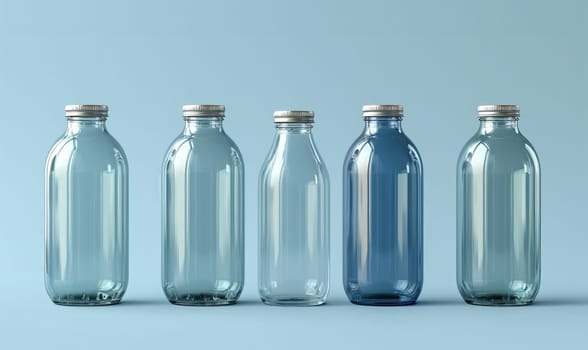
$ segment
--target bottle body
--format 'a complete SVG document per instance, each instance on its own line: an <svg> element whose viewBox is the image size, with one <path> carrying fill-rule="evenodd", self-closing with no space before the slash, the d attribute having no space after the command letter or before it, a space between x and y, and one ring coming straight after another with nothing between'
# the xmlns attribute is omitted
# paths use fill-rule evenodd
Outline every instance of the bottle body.
<svg viewBox="0 0 588 350"><path fill-rule="evenodd" d="M518 117L502 117L482 119L479 131L465 146L458 161L457 178L457 280L459 291L466 302L481 305L523 305L532 303L539 289L540 281L540 170L538 157L530 142L519 133L517 123Z"/></svg>
<svg viewBox="0 0 588 350"><path fill-rule="evenodd" d="M357 304L372 305L405 305L415 303L421 291L423 280L423 173L422 161L417 149L400 128L401 117L378 116L366 118L366 127L363 134L351 147L344 162L343 185L344 200L343 211L343 279L345 292L350 301Z"/></svg>
<svg viewBox="0 0 588 350"><path fill-rule="evenodd" d="M310 130L310 124L278 123L276 136L271 150L261 170L259 181L259 235L258 284L260 296L264 303L272 305L322 305L326 300L329 288L329 182L327 170L315 147Z"/></svg>
<svg viewBox="0 0 588 350"><path fill-rule="evenodd" d="M124 151L115 139L106 131L103 117L69 117L67 133L53 147L47 159L45 179L45 285L52 302L65 305L103 305L119 303L126 289L128 281L128 167Z"/></svg>
<svg viewBox="0 0 588 350"><path fill-rule="evenodd" d="M221 305L235 303L241 294L244 281L244 167L240 150L223 130L221 117L197 117L186 120L185 130L171 145L163 164L163 218L162 285L165 295L171 303L183 305Z"/></svg>

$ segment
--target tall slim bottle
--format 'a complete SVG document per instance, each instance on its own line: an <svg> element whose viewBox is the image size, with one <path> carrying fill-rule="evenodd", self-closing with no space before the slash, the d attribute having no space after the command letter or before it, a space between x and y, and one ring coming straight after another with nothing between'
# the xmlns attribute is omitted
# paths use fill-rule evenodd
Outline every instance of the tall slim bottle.
<svg viewBox="0 0 588 350"><path fill-rule="evenodd" d="M540 169L538 157L532 145L521 133L518 126L519 107L512 105L487 105L478 107L480 125L478 131L465 145L458 160L457 175L457 282L460 293L467 303L479 305L525 305L533 302L538 292L540 283Z"/></svg>
<svg viewBox="0 0 588 350"><path fill-rule="evenodd" d="M165 295L171 303L182 305L223 305L235 303L241 294L244 281L244 166L242 156L237 146L225 132L222 124L225 108L220 105L187 105L182 108L185 124L183 131L170 146L163 164L163 221L162 284Z"/></svg>
<svg viewBox="0 0 588 350"><path fill-rule="evenodd" d="M279 111L274 113L274 118L277 132L271 149L261 170L259 181L259 241L258 280L259 293L263 302L270 305L322 305L326 300L329 288L329 181L326 167L317 150L311 132L314 121L314 113L309 111Z"/></svg>
<svg viewBox="0 0 588 350"><path fill-rule="evenodd" d="M120 144L107 132L105 122L108 115L108 107L101 105L66 105L67 128L63 137L57 141L50 152L46 163L45 184L45 287L53 303L64 305L106 305L119 303L126 289L128 280L128 168L126 156Z"/></svg>
<svg viewBox="0 0 588 350"><path fill-rule="evenodd" d="M350 148L344 163L343 176L344 203L343 208L343 277L345 293L352 303L366 305L406 305L415 303L421 291L423 282L423 167L418 150L402 130L403 107L396 105L369 105L363 107L365 126L363 132Z"/></svg>

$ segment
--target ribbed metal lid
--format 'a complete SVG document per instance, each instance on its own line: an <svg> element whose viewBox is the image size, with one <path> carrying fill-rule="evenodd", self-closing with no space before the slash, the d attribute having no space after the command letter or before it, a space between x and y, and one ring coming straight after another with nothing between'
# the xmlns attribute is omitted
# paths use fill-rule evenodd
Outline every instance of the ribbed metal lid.
<svg viewBox="0 0 588 350"><path fill-rule="evenodd" d="M277 123L314 123L314 111L292 110L287 111L274 111L274 121Z"/></svg>
<svg viewBox="0 0 588 350"><path fill-rule="evenodd" d="M68 117L108 117L108 105L91 105L81 104L79 105L65 105L65 116Z"/></svg>
<svg viewBox="0 0 588 350"><path fill-rule="evenodd" d="M517 105L481 105L477 107L479 117L518 117L520 114L520 107Z"/></svg>
<svg viewBox="0 0 588 350"><path fill-rule="evenodd" d="M225 108L224 105L184 105L182 109L183 109L183 117L209 117L220 116L224 117Z"/></svg>
<svg viewBox="0 0 588 350"><path fill-rule="evenodd" d="M403 105L364 105L362 108L363 116L366 117L403 117Z"/></svg>

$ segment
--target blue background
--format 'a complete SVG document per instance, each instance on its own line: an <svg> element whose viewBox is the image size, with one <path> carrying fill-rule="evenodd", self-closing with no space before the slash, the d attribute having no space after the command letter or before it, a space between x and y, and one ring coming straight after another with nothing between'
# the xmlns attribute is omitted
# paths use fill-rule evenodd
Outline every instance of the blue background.
<svg viewBox="0 0 588 350"><path fill-rule="evenodd" d="M0 95L2 175L0 185L0 322L0 348L64 347L117 348L125 346L211 348L283 348L444 347L490 349L499 344L514 347L586 346L588 314L586 202L588 191L585 136L588 125L588 1L326 1L14 1L0 0ZM477 128L476 104L517 103L522 107L521 129L536 147L542 163L543 279L536 305L524 308L487 308L464 305L455 287L455 164L461 147ZM63 105L78 103L108 104L112 111L107 127L125 148L130 162L130 285L123 305L103 308L70 308L54 306L46 296L43 284L43 165L50 146L64 131ZM246 166L246 285L241 303L232 307L190 308L168 305L160 288L160 165L167 147L182 128L182 104L220 103L227 106L226 130L241 148ZM418 306L392 308L359 307L346 303L341 282L341 169L346 149L362 130L361 105L376 103L405 104L405 130L422 152L425 171L425 286ZM256 288L257 176L273 137L272 111L292 108L312 109L316 112L315 139L332 177L332 287L328 305L316 308L265 307L258 300Z"/></svg>

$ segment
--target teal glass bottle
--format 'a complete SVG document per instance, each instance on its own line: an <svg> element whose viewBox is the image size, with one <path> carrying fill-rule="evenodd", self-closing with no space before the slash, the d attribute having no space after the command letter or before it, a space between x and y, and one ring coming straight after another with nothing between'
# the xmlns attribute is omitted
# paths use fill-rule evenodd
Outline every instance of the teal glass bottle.
<svg viewBox="0 0 588 350"><path fill-rule="evenodd" d="M480 125L478 131L465 145L458 160L457 175L457 282L459 291L467 303L479 305L525 305L533 302L538 292L540 284L540 173L539 159L532 145L521 133L518 126L519 107L511 105L487 105L478 107Z"/></svg>
<svg viewBox="0 0 588 350"><path fill-rule="evenodd" d="M121 146L108 132L105 124L108 114L108 106L98 105L66 105L67 128L64 136L56 142L50 152L46 163L45 182L45 287L53 303L64 305L106 305L118 303L125 292L128 281L128 168L126 156Z"/></svg>
<svg viewBox="0 0 588 350"><path fill-rule="evenodd" d="M421 291L423 282L423 166L418 149L402 130L403 107L398 105L370 105L362 107L366 127L348 151L343 171L343 279L345 292L352 303L363 305L407 305L415 303Z"/></svg>
<svg viewBox="0 0 588 350"><path fill-rule="evenodd" d="M326 167L317 150L311 131L314 120L314 113L310 111L279 111L274 113L276 133L272 147L261 169L259 180L259 211L258 284L260 297L265 304L277 305L313 306L325 303L329 289L329 180Z"/></svg>
<svg viewBox="0 0 588 350"><path fill-rule="evenodd" d="M183 132L173 141L164 160L162 177L163 207L162 288L170 303L181 305L225 305L235 303L241 294L244 281L244 166L242 156L237 146L225 132L223 125L225 107L220 105L187 105L182 108L185 124Z"/></svg>

